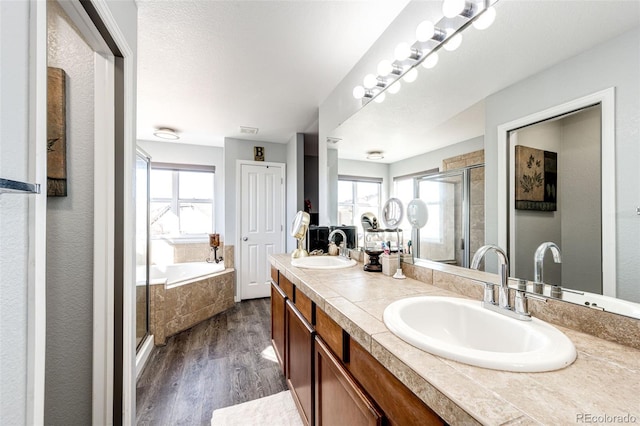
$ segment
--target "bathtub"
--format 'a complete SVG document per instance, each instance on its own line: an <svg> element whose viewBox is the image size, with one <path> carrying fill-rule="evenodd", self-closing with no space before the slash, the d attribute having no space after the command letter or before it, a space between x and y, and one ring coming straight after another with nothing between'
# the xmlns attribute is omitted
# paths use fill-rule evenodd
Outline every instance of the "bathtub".
<svg viewBox="0 0 640 426"><path fill-rule="evenodd" d="M235 290L235 269L225 267L223 263L187 262L178 264L158 265L151 265L150 270L150 330L156 345L165 345L167 337L185 330L233 306Z"/></svg>
<svg viewBox="0 0 640 426"><path fill-rule="evenodd" d="M175 287L204 279L219 273L225 271L225 267L223 262L219 263L195 262L182 263L162 265L150 265L150 280L152 284L158 284L162 281L166 282L167 288Z"/></svg>

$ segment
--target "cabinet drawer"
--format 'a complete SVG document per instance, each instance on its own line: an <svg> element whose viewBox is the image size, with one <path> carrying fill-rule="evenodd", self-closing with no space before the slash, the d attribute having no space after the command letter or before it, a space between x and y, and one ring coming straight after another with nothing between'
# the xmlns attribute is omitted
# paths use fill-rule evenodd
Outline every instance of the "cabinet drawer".
<svg viewBox="0 0 640 426"><path fill-rule="evenodd" d="M349 371L376 402L384 412L391 425L445 425L444 421L415 395L359 344L351 338L349 343L350 353L350 359L346 366Z"/></svg>
<svg viewBox="0 0 640 426"><path fill-rule="evenodd" d="M352 426L377 426L383 424L383 415L375 404L344 368L339 361L324 344L320 338L316 337L315 344L315 368L316 372L315 383L315 426L347 425Z"/></svg>
<svg viewBox="0 0 640 426"><path fill-rule="evenodd" d="M279 282L278 279L279 275L279 271L273 266L271 266L270 273L272 281L276 284L280 283Z"/></svg>
<svg viewBox="0 0 640 426"><path fill-rule="evenodd" d="M312 317L313 319L313 304L311 300L302 292L297 288L295 290L295 298L294 302L296 306L300 312L309 324L313 324Z"/></svg>
<svg viewBox="0 0 640 426"><path fill-rule="evenodd" d="M315 326L318 334L332 351L343 361L345 361L344 341L342 328L323 311L316 307L316 322Z"/></svg>
<svg viewBox="0 0 640 426"><path fill-rule="evenodd" d="M293 302L294 300L294 286L284 275L280 274L279 275L279 285L285 293L288 298Z"/></svg>

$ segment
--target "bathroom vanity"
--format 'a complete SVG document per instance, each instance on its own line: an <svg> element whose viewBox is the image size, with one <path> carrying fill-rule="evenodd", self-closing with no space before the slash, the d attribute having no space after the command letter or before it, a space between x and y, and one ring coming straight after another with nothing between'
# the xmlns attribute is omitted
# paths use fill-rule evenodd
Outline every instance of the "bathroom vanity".
<svg viewBox="0 0 640 426"><path fill-rule="evenodd" d="M531 300L529 306L531 314L553 324L571 339L578 353L576 361L564 369L540 373L518 373L480 368L433 355L406 343L388 330L383 321L383 311L394 301L413 296L441 296L464 297L481 301L484 281L497 282L497 275L435 263L424 266L406 265L404 280L363 272L362 263L350 268L334 270L315 270L292 267L289 254L271 255L272 301L272 341L279 361L305 424L498 424L570 424L601 416L640 420L640 324L638 320L552 300Z"/></svg>

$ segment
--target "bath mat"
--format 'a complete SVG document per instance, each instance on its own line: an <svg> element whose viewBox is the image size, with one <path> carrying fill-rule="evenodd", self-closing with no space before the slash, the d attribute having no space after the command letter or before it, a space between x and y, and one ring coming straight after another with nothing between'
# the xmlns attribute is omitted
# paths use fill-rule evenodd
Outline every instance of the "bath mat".
<svg viewBox="0 0 640 426"><path fill-rule="evenodd" d="M276 394L240 404L215 410L212 414L211 426L252 426L259 425L282 426L303 426L302 422L296 406L289 390Z"/></svg>

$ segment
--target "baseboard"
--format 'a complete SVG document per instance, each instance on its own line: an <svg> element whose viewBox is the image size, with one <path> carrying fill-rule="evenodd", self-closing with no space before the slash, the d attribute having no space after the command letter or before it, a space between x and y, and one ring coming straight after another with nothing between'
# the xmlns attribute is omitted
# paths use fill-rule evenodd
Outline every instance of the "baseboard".
<svg viewBox="0 0 640 426"><path fill-rule="evenodd" d="M154 335L148 335L143 343L141 347L136 354L136 380L138 379L146 363L154 348Z"/></svg>

